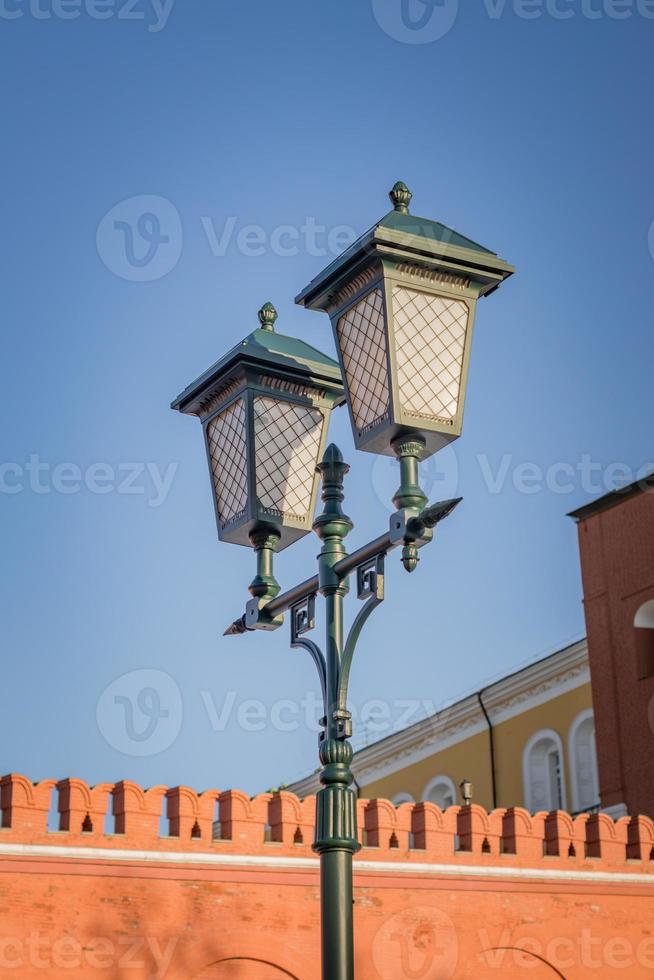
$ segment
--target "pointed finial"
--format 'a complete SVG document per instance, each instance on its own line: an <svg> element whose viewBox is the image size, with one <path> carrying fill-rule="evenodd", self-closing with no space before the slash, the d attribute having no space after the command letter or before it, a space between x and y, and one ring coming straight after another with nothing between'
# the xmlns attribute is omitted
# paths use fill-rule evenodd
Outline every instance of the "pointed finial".
<svg viewBox="0 0 654 980"><path fill-rule="evenodd" d="M413 542L409 542L404 545L402 552L402 562L405 569L408 573L412 573L416 570L420 558L416 544Z"/></svg>
<svg viewBox="0 0 654 980"><path fill-rule="evenodd" d="M326 449L323 455L322 460L316 467L317 471L321 474L323 482L323 492L329 487L340 486L342 491L343 476L349 472L349 465L345 462L342 454L339 448L332 442Z"/></svg>
<svg viewBox="0 0 654 980"><path fill-rule="evenodd" d="M389 197L396 211L405 214L409 214L409 205L412 198L412 194L404 182L397 181L389 193Z"/></svg>
<svg viewBox="0 0 654 980"><path fill-rule="evenodd" d="M245 623L245 617L242 617L233 623L224 631L223 636L227 636L238 635L244 634L247 630Z"/></svg>
<svg viewBox="0 0 654 980"><path fill-rule="evenodd" d="M341 505L344 499L343 484L345 475L349 472L349 465L345 462L342 453L333 442L326 448L322 460L316 468L321 477L322 483L321 498L324 504L323 512L317 515L313 524L313 529L321 540L326 542L321 555L333 555L337 552L342 556L346 553L341 545L335 543L338 538L342 539L352 530L353 524L349 517L344 514Z"/></svg>
<svg viewBox="0 0 654 980"><path fill-rule="evenodd" d="M323 456L323 463L333 466L335 464L339 465L344 463L344 459L341 451L334 443L330 443L326 449Z"/></svg>
<svg viewBox="0 0 654 980"><path fill-rule="evenodd" d="M260 323L261 329L273 331L275 322L277 320L278 314L272 303L266 302L258 312L258 318Z"/></svg>

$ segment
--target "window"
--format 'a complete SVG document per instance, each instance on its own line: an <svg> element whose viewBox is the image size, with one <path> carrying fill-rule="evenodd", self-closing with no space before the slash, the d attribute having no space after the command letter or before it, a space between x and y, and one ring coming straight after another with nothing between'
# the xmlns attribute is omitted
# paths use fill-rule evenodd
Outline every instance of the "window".
<svg viewBox="0 0 654 980"><path fill-rule="evenodd" d="M392 802L396 807L404 803L415 803L414 799L409 793L403 792L399 792L392 798Z"/></svg>
<svg viewBox="0 0 654 980"><path fill-rule="evenodd" d="M426 786L423 793L423 801L431 802L437 805L443 810L454 805L456 798L456 790L453 782L448 776L442 775L431 780Z"/></svg>
<svg viewBox="0 0 654 980"><path fill-rule="evenodd" d="M654 600L649 600L642 605L636 614L634 622L637 668L639 680L654 676Z"/></svg>
<svg viewBox="0 0 654 980"><path fill-rule="evenodd" d="M565 780L562 743L557 733L549 729L535 734L528 742L523 755L523 773L525 800L525 807L533 813L543 810L548 811L566 808Z"/></svg>
<svg viewBox="0 0 654 980"><path fill-rule="evenodd" d="M599 785L597 765L594 716L592 710L588 709L580 714L572 724L569 735L569 753L574 813L587 811L599 807Z"/></svg>

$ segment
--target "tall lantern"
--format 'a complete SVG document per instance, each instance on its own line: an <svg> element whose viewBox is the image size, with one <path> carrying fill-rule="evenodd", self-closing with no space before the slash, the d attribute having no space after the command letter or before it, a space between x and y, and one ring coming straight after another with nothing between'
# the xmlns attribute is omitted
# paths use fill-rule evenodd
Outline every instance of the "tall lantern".
<svg viewBox="0 0 654 980"><path fill-rule="evenodd" d="M409 214L411 193L403 182L397 182L389 195L394 208L315 278L295 299L299 305L329 313L342 368L356 448L375 453L394 455L393 443L406 436L419 434L424 443L424 459L461 435L469 359L477 300L492 293L515 270L493 252L437 222Z"/></svg>
<svg viewBox="0 0 654 980"><path fill-rule="evenodd" d="M276 311L269 302L258 312L260 326L182 392L170 407L185 414L198 416L202 423L213 490L219 539L241 545L258 547L261 534L275 537L275 550L281 550L310 531L316 502L318 476L316 467L324 451L331 409L345 401L339 366L335 361L302 341L275 332Z"/></svg>

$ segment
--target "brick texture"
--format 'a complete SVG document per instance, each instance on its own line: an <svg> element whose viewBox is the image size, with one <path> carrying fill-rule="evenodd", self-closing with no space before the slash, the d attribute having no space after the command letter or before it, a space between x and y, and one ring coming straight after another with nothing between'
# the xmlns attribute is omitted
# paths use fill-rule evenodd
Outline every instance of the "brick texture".
<svg viewBox="0 0 654 980"><path fill-rule="evenodd" d="M578 527L595 721L601 801L604 807L625 804L629 813L654 815L654 783L652 761L654 750L654 676L638 676L638 636L634 624L636 614L645 602L654 599L654 490L634 495L580 520Z"/></svg>

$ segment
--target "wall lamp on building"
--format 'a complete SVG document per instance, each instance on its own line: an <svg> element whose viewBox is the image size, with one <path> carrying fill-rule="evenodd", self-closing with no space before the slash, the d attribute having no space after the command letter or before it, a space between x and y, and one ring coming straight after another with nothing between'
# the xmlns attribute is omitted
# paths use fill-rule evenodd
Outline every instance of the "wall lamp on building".
<svg viewBox="0 0 654 980"><path fill-rule="evenodd" d="M470 806L473 798L473 785L471 781L467 779L463 779L460 784L460 792L465 806Z"/></svg>
<svg viewBox="0 0 654 980"><path fill-rule="evenodd" d="M253 547L258 562L244 614L226 629L227 636L280 628L289 613L291 646L307 650L317 666L325 706L318 752L322 765L314 847L321 859L322 967L324 980L352 980L354 973L352 918L352 857L359 848L352 772L351 715L348 709L348 685L355 647L367 619L384 598L384 561L388 553L399 547L405 570L415 571L421 548L432 540L434 527L454 510L459 499L429 504L419 482L419 463L460 436L477 300L492 293L514 270L494 253L435 221L410 215L411 192L399 181L389 193L393 209L314 279L296 298L298 305L330 315L340 364L307 344L275 332L276 310L268 302L259 312L260 326L204 373L173 402L173 409L201 418L220 540ZM347 400L355 444L361 450L397 457L401 477L388 529L349 555L343 541L354 525L343 509L343 482L349 468L337 446L325 447L331 410ZM322 543L315 574L283 593L274 575L274 554L313 529ZM343 603L353 575L358 599L364 601L348 633L344 634ZM308 635L316 626L316 595L325 599L325 650ZM319 477L322 483L323 511L314 518Z"/></svg>

